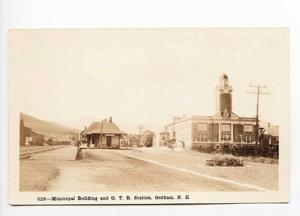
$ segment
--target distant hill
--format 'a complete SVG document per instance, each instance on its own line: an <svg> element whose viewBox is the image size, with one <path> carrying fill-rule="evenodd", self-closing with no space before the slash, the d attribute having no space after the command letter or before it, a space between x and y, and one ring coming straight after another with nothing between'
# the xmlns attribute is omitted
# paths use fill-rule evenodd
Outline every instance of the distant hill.
<svg viewBox="0 0 300 216"><path fill-rule="evenodd" d="M101 121L101 119L96 117L84 117L80 118L74 119L72 121L66 122L67 125L71 125L69 126L77 129L81 131L83 130L85 126L87 127L94 121Z"/></svg>
<svg viewBox="0 0 300 216"><path fill-rule="evenodd" d="M20 119L23 119L24 125L26 127L30 128L34 131L41 134L52 137L59 137L69 135L77 135L79 132L79 130L54 122L46 121L37 118L23 113L20 113Z"/></svg>

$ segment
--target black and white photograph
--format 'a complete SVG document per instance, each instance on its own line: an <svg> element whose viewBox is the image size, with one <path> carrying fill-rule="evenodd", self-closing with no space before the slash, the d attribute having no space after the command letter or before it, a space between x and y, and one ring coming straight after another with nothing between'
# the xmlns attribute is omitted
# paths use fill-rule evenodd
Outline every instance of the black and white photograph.
<svg viewBox="0 0 300 216"><path fill-rule="evenodd" d="M274 216L295 216L300 209L300 138L299 134L300 126L300 72L300 3L296 0L253 0L249 1L229 0L109 0L0 0L0 215L29 216L57 216L62 215L115 216L119 215L138 216L186 216L251 216L255 215Z"/></svg>
<svg viewBox="0 0 300 216"><path fill-rule="evenodd" d="M287 28L117 28L100 29L10 29L9 34L9 90L10 187L12 204L79 204L113 204L166 203L249 202L288 201L288 156L289 144L287 131L289 122L288 85L289 76L288 58L289 32Z"/></svg>

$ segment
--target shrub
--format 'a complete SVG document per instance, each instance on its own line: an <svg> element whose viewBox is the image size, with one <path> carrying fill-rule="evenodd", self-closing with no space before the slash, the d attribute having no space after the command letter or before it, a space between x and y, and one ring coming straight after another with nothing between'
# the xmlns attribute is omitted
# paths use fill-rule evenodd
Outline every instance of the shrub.
<svg viewBox="0 0 300 216"><path fill-rule="evenodd" d="M244 166L245 164L243 159L232 156L216 156L212 158L208 160L207 159L206 165L211 166L230 166L234 167L239 166Z"/></svg>
<svg viewBox="0 0 300 216"><path fill-rule="evenodd" d="M214 153L216 151L214 147L212 146L207 146L197 145L193 145L191 149L195 151L207 153Z"/></svg>
<svg viewBox="0 0 300 216"><path fill-rule="evenodd" d="M204 152L208 153L212 153L216 151L214 147L212 146L207 146L209 147L204 148Z"/></svg>

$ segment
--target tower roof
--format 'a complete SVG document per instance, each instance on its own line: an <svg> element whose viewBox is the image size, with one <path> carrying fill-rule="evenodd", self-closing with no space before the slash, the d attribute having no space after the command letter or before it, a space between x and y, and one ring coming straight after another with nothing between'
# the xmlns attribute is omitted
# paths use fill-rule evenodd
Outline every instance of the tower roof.
<svg viewBox="0 0 300 216"><path fill-rule="evenodd" d="M224 73L222 73L220 77L222 79L228 79L228 75Z"/></svg>

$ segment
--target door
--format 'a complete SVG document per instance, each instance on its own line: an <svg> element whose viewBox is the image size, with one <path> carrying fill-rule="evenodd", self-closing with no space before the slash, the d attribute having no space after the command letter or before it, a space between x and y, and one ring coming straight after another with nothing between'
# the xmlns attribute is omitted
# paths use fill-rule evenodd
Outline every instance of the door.
<svg viewBox="0 0 300 216"><path fill-rule="evenodd" d="M112 139L112 137L110 136L105 137L107 138L107 147L111 147Z"/></svg>

